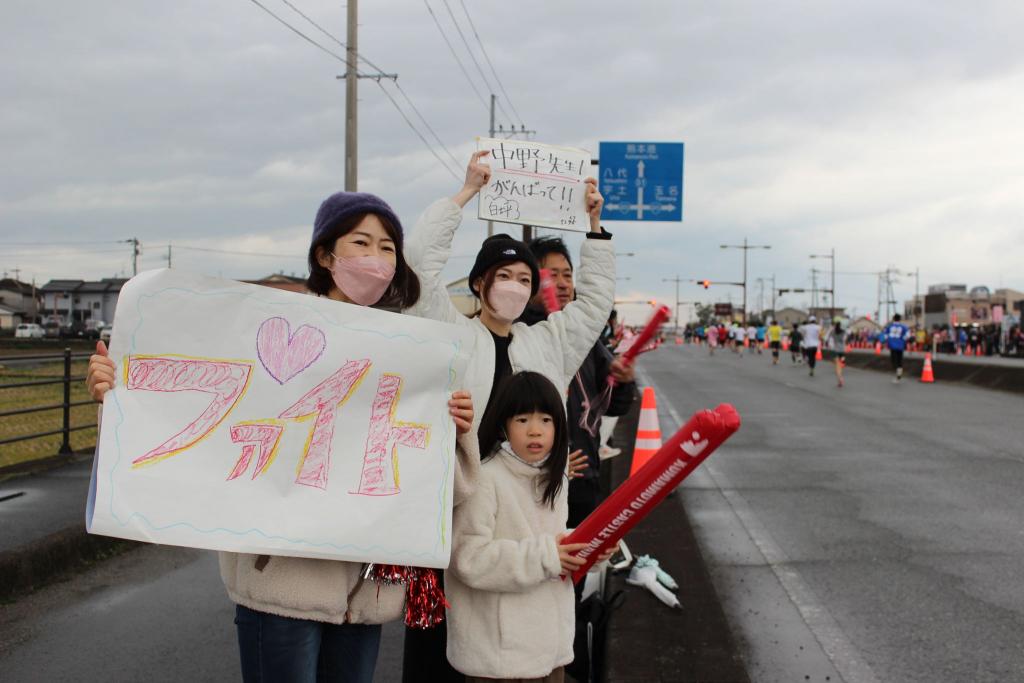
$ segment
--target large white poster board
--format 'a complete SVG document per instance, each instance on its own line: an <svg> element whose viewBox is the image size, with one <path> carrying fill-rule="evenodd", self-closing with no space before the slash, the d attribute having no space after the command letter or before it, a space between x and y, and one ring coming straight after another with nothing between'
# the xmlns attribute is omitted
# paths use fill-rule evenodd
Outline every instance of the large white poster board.
<svg viewBox="0 0 1024 683"><path fill-rule="evenodd" d="M294 293L164 269L142 273L123 286L116 311L110 353L118 367L117 386L104 400L101 430L89 495L87 525L89 532L158 543L243 552L441 567L448 566L455 457L455 429L446 404L451 392L458 389L467 358L468 334L455 326Z"/></svg>
<svg viewBox="0 0 1024 683"><path fill-rule="evenodd" d="M478 138L478 151L487 150L491 154L480 161L491 166L492 174L489 182L479 193L478 215L480 219L584 232L589 231L589 219L586 209L586 190L584 180L590 175L591 155L589 151L579 148L563 147L528 141L486 138Z"/></svg>

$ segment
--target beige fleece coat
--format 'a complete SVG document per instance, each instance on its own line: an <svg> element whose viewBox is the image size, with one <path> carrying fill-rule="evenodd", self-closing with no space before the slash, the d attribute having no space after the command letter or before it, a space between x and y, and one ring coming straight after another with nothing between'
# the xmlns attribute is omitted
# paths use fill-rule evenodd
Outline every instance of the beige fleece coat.
<svg viewBox="0 0 1024 683"><path fill-rule="evenodd" d="M333 623L353 623L376 624L396 620L404 615L405 587L400 585L386 586L360 578L365 565L351 562L279 556L271 556L262 569L257 569L257 555L219 552L221 576L231 601L251 609L282 616ZM454 505L459 506L473 490L480 466L480 458L475 436L461 435L457 438L455 479L453 497Z"/></svg>
<svg viewBox="0 0 1024 683"><path fill-rule="evenodd" d="M447 657L456 670L470 676L519 679L539 678L572 661L575 627L572 581L560 579L561 567L554 537L566 531L567 509L567 480L556 498L554 509L541 502L541 471L501 449L482 465L476 491L454 513L452 562L446 574L446 593L449 601Z"/></svg>

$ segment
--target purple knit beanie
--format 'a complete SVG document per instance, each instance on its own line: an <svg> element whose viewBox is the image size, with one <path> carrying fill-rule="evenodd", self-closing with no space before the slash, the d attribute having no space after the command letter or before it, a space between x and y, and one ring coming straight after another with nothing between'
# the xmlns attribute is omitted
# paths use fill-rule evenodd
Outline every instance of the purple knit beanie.
<svg viewBox="0 0 1024 683"><path fill-rule="evenodd" d="M339 223L352 216L371 213L383 218L395 228L396 247L401 251L403 238L403 229L400 221L388 204L375 195L361 192L337 192L323 201L315 217L310 248L310 255L312 259L314 245L328 236Z"/></svg>

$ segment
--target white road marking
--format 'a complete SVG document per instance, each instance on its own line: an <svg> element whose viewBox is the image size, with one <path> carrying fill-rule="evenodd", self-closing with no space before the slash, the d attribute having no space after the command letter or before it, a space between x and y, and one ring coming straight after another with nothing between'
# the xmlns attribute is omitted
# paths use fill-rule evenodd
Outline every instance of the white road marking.
<svg viewBox="0 0 1024 683"><path fill-rule="evenodd" d="M727 477L712 466L708 459L702 467L725 499L772 571L811 632L846 683L880 683L873 671L844 633L827 609L821 604L788 557L761 522L741 494L729 484ZM665 409L677 424L670 433L684 424L684 420L664 397L658 409ZM642 383L654 387L656 393L666 397L644 370L638 369L637 374Z"/></svg>

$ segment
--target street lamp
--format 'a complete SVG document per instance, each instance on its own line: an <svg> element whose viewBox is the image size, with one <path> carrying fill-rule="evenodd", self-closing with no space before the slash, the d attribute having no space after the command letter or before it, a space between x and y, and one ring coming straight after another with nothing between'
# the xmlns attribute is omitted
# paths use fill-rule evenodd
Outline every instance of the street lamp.
<svg viewBox="0 0 1024 683"><path fill-rule="evenodd" d="M771 249L771 245L749 245L746 236L742 245L720 245L720 249L725 249L734 248L743 250L743 279L741 285L743 289L743 312L742 321L745 326L747 319L747 252L751 249Z"/></svg>
<svg viewBox="0 0 1024 683"><path fill-rule="evenodd" d="M825 258L830 259L831 288L830 290L830 316L833 321L833 323L835 319L835 250L833 247L828 254L814 254L810 255L810 259Z"/></svg>

